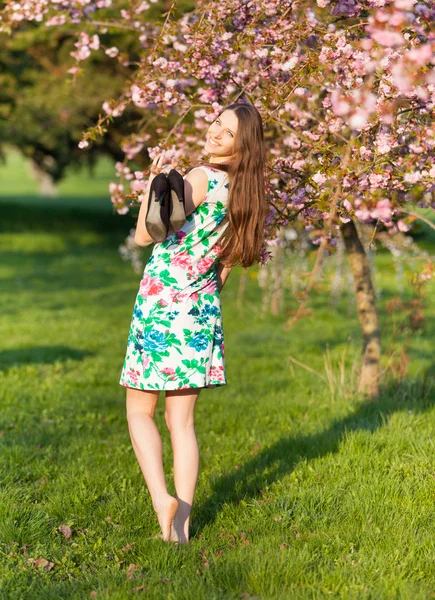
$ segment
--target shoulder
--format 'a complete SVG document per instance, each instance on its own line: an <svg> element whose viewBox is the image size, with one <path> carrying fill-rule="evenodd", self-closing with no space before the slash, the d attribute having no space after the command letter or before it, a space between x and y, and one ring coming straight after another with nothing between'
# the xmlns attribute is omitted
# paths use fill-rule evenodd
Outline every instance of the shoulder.
<svg viewBox="0 0 435 600"><path fill-rule="evenodd" d="M185 214L188 215L196 209L206 198L208 191L208 175L204 167L200 166L195 168L190 171L184 177Z"/></svg>
<svg viewBox="0 0 435 600"><path fill-rule="evenodd" d="M187 187L187 194L190 191L194 201L194 204L197 205L200 201L204 199L208 191L208 182L209 180L207 171L204 167L200 166L193 169L184 177L185 185L185 190Z"/></svg>
<svg viewBox="0 0 435 600"><path fill-rule="evenodd" d="M185 177L187 178L189 175L195 173L195 174L202 173L208 179L214 179L227 176L226 172L220 169L216 169L208 165L200 165L191 169Z"/></svg>
<svg viewBox="0 0 435 600"><path fill-rule="evenodd" d="M192 183L207 182L209 177L207 167L203 166L198 166L190 170L184 177L184 179Z"/></svg>

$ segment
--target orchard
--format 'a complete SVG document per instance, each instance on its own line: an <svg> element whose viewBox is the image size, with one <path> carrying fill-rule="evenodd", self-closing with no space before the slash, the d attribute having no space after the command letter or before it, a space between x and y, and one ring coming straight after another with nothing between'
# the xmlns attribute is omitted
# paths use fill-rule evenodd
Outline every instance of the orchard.
<svg viewBox="0 0 435 600"><path fill-rule="evenodd" d="M269 206L264 247L258 262L266 266L271 256L266 246L280 244L280 230L297 221L318 248L316 265L335 250L338 238L343 238L355 284L358 312L363 334L363 353L358 389L376 397L379 387L381 346L379 326L369 265L354 222L369 224L391 236L409 231L418 217L417 208L435 208L435 123L434 118L435 96L435 3L410 0L348 0L311 2L299 0L197 2L188 10L181 11L175 2L169 6L160 22L147 18L155 1L114 2L110 0L68 1L31 0L6 2L1 12L0 33L13 36L42 27L55 28L75 42L64 69L72 84L83 75L90 61L111 58L127 70L120 95L103 101L98 121L84 131L79 146L85 153L99 137L104 136L130 106L142 114L135 131L120 141L123 159L118 161L109 193L115 210L122 215L143 198L147 174L138 165L143 155L152 160L163 149L168 159L176 155L182 168L204 157L202 133L225 106L235 102L250 102L258 108L264 120L268 152L267 197ZM129 56L129 46L120 47L112 41L120 31L122 41L134 40L139 56ZM428 262L417 275L422 283L432 276L433 266ZM155 131L159 137L158 145L149 145Z"/></svg>

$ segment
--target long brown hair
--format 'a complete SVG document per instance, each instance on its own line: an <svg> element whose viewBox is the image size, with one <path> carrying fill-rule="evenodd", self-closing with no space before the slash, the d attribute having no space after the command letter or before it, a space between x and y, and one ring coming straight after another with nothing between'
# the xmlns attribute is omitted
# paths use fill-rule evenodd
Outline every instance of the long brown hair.
<svg viewBox="0 0 435 600"><path fill-rule="evenodd" d="M229 190L227 214L221 224L228 223L219 240L221 247L218 260L222 264L229 267L239 264L245 269L260 260L260 251L264 244L264 227L266 215L266 208L264 177L266 154L263 125L260 113L253 105L245 103L238 103L227 106L220 114L226 110L234 111L238 119L238 127L234 144L234 157L230 163L224 164L206 162L209 166L226 171L229 176Z"/></svg>

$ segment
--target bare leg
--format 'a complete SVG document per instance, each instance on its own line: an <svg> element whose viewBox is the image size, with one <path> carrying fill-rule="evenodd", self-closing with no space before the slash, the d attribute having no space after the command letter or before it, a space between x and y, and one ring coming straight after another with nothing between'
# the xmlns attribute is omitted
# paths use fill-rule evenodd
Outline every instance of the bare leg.
<svg viewBox="0 0 435 600"><path fill-rule="evenodd" d="M174 458L174 481L179 505L174 521L173 539L178 539L178 543L187 543L189 539L189 529L190 517L199 468L199 448L194 426L194 409L201 389L187 389L166 391L166 411L165 416L167 425L170 432Z"/></svg>
<svg viewBox="0 0 435 600"><path fill-rule="evenodd" d="M162 531L162 537L166 542L170 539L174 515L178 507L178 501L168 493L163 469L161 437L154 421L154 415L159 395L159 391L144 391L127 388L126 401L127 416L129 431L133 447L152 499L152 503L157 515Z"/></svg>

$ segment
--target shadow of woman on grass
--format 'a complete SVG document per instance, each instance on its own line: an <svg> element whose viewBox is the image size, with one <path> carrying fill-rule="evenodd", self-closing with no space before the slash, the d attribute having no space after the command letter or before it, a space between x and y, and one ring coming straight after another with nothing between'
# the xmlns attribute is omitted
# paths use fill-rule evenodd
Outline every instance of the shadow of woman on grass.
<svg viewBox="0 0 435 600"><path fill-rule="evenodd" d="M261 496L263 488L291 472L302 459L310 460L338 452L340 444L347 432L362 430L374 432L388 422L391 414L410 410L415 413L428 411L435 403L435 393L434 378L429 375L435 371L435 365L431 365L421 379L393 383L381 387L377 400L363 400L356 404L352 404L352 411L348 416L333 421L328 428L315 434L283 437L251 458L235 472L228 473L218 479L214 484L211 496L196 508L196 518L192 525L192 536L197 536L206 525L213 523L224 504L236 505L243 499L252 499Z"/></svg>

